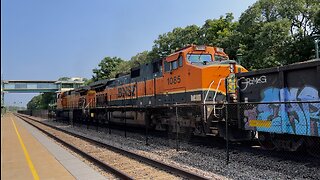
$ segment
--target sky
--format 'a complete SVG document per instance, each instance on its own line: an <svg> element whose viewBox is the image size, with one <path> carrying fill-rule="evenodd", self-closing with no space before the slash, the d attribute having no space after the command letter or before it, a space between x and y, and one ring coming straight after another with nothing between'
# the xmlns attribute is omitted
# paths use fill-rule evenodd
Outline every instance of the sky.
<svg viewBox="0 0 320 180"><path fill-rule="evenodd" d="M1 78L7 80L57 80L60 76L92 78L92 71L105 56L116 56L126 60L140 52L151 49L154 41L159 35L170 31L177 27L183 27L194 24L202 27L206 19L215 19L231 11L236 19L252 4L257 1L254 0L148 0L62 0L1 0ZM5 94L5 105L20 104L25 105L35 94Z"/></svg>

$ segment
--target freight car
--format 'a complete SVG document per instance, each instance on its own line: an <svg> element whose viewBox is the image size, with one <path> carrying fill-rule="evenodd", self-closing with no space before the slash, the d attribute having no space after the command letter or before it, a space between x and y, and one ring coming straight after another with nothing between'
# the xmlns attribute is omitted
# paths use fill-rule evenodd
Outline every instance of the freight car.
<svg viewBox="0 0 320 180"><path fill-rule="evenodd" d="M258 132L258 138L263 147L267 149L281 149L293 151L297 150L301 146L305 145L309 151L313 151L320 147L320 100L319 96L320 88L320 59L318 59L290 65L237 74L239 89L239 114L241 121L241 125L247 130L252 130Z"/></svg>
<svg viewBox="0 0 320 180"><path fill-rule="evenodd" d="M96 82L87 87L83 87L70 91L64 92L58 95L56 115L60 118L66 118L70 120L79 122L85 120L95 121L100 124L110 123L121 124L125 123L129 126L146 126L158 130L163 130L175 132L177 131L175 123L178 118L179 124L179 132L192 132L192 134L202 136L217 136L226 137L226 125L222 110L224 106L221 102L228 101L236 101L236 91L232 90L227 93L226 88L226 78L235 84L235 73L244 72L248 71L233 60L229 60L228 56L224 53L222 48L200 45L202 46L191 45L177 51L163 59L154 61L131 69L130 73L125 75L119 75L113 79L108 79ZM238 119L231 119L228 126L233 131L229 131L228 136L230 140L247 140L252 138L252 132L238 128ZM179 117L172 109L172 105L179 104Z"/></svg>

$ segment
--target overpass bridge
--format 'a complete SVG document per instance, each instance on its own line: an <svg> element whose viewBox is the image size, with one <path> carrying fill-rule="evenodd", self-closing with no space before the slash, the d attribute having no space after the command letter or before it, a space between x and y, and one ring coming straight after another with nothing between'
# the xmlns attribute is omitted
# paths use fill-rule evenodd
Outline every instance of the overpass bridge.
<svg viewBox="0 0 320 180"><path fill-rule="evenodd" d="M70 78L70 80L64 81L36 80L1 80L1 107L5 106L4 105L4 94L7 93L37 93L54 92L58 92L65 91L80 87L80 86L84 84L84 82L82 78Z"/></svg>
<svg viewBox="0 0 320 180"><path fill-rule="evenodd" d="M16 93L37 93L50 92L54 92L65 91L80 87L85 82L80 79L80 80L60 81L39 80L11 80L5 81L5 80L1 82L1 92Z"/></svg>

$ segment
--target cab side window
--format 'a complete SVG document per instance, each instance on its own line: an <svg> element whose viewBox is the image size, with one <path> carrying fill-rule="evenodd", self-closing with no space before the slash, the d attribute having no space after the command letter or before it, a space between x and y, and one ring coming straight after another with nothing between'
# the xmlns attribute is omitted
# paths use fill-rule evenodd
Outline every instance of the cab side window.
<svg viewBox="0 0 320 180"><path fill-rule="evenodd" d="M170 62L168 62L164 61L164 68L165 72L170 72L171 71L171 67L169 66L171 66Z"/></svg>
<svg viewBox="0 0 320 180"><path fill-rule="evenodd" d="M182 67L183 65L183 59L181 55L180 55L178 59L179 67Z"/></svg>
<svg viewBox="0 0 320 180"><path fill-rule="evenodd" d="M176 60L170 62L164 61L164 68L165 72L170 72L170 71L178 69L178 68L183 66L183 60L182 56L178 56L180 57Z"/></svg>
<svg viewBox="0 0 320 180"><path fill-rule="evenodd" d="M176 60L171 62L172 70L174 70L178 68L178 61Z"/></svg>

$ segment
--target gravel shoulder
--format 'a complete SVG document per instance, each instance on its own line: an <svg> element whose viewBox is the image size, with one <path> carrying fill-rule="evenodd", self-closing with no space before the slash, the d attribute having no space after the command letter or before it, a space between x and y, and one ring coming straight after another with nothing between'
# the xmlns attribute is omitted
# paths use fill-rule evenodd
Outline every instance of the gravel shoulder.
<svg viewBox="0 0 320 180"><path fill-rule="evenodd" d="M42 120L43 122L62 128L71 132L91 138L116 147L126 149L169 164L173 164L179 167L187 169L213 179L320 179L320 166L316 167L288 160L284 160L251 153L234 150L230 151L230 163L226 166L225 158L226 156L225 149L218 147L209 147L201 145L196 145L180 142L180 150L176 151L175 141L157 137L150 137L149 142L149 146L145 146L145 137L140 134L127 132L127 138L124 137L124 133L113 129L111 134L108 134L108 130L100 128L98 132L94 129L87 129L86 126L73 126L64 124L56 121L48 120Z"/></svg>

